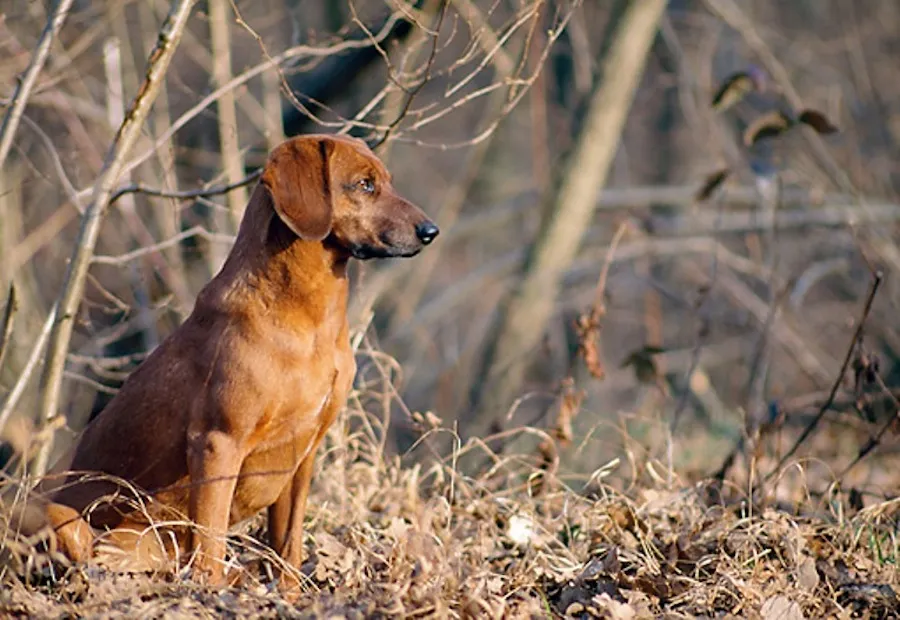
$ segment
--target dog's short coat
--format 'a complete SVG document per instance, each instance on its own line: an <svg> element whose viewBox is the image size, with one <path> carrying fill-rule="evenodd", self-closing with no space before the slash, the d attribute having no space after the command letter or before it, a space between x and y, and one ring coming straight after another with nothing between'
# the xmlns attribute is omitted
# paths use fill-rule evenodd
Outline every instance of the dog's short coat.
<svg viewBox="0 0 900 620"><path fill-rule="evenodd" d="M141 531L149 519L188 518L199 527L177 534L177 547L196 551L194 574L216 585L224 581L225 534L229 527L267 508L270 545L291 565L299 568L303 552L303 520L317 448L347 399L356 368L347 330L348 259L415 255L439 233L422 211L394 192L389 172L363 142L347 137L311 135L287 140L272 152L246 209L234 246L220 271L199 293L193 313L142 363L100 415L89 424L70 454L53 467L66 481L54 490L45 511L61 548L76 561L90 557L99 527L111 531L108 537L126 546L129 532ZM142 511L108 497L117 494L134 497L115 479L98 479L97 472L127 481L153 498Z"/></svg>

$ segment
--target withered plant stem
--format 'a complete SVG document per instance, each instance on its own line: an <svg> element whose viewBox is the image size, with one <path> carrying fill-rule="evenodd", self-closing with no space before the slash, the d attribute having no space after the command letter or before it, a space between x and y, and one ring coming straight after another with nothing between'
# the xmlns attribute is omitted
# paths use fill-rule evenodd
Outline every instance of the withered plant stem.
<svg viewBox="0 0 900 620"><path fill-rule="evenodd" d="M877 292L883 280L883 274L880 270L873 273L874 278L865 302L864 308L840 369L834 381L828 397L820 407L814 418L804 429L800 436L786 453L782 457L775 468L765 477L764 481L768 481L781 470L787 461L795 454L797 450L813 432L833 404L845 375L851 363L857 344L861 338Z"/></svg>

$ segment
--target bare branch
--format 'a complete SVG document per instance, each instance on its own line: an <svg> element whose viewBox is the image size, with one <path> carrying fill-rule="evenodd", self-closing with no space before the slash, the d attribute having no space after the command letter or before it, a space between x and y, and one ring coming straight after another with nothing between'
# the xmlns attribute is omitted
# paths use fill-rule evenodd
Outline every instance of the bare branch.
<svg viewBox="0 0 900 620"><path fill-rule="evenodd" d="M792 83L788 71L759 33L759 30L734 0L706 0L707 5L742 36L772 74L791 105L797 110L803 109L802 99ZM804 131L803 135L812 151L824 166L829 177L841 190L853 196L859 203L857 207L862 212L867 211L869 206L844 169L833 157L822 137L813 131ZM883 260L889 262L894 269L900 269L900 250L892 241L890 234L880 233L873 240L873 245Z"/></svg>
<svg viewBox="0 0 900 620"><path fill-rule="evenodd" d="M225 177L230 184L234 184L244 176L244 166L239 143L237 116L234 91L227 91L216 101L220 149ZM229 20L230 8L229 0L210 0L208 4L211 41L213 56L212 76L214 85L218 87L228 83L232 79L231 46L231 37ZM242 184L227 196L232 232L237 230L248 196ZM219 263L225 257L212 254Z"/></svg>
<svg viewBox="0 0 900 620"><path fill-rule="evenodd" d="M157 44L149 58L145 80L131 105L107 155L105 166L94 187L92 200L85 211L76 244L58 303L58 320L54 326L41 383L41 398L38 412L42 423L48 423L57 413L66 355L71 338L75 318L85 285L85 279L97 241L104 214L118 178L126 170L126 158L140 136L142 127L160 87L196 0L180 0L173 4L167 20L161 28ZM41 448L32 468L32 473L41 474L46 470L53 443L48 440Z"/></svg>
<svg viewBox="0 0 900 620"><path fill-rule="evenodd" d="M647 0L628 4L615 31L609 51L603 61L603 80L592 95L584 125L563 174L562 180L533 246L528 254L522 282L502 304L483 357L478 384L472 389L472 400L485 415L481 415L474 434L481 435L513 399L524 378L527 357L543 336L545 324L552 312L562 274L574 258L594 211L597 195L604 184L653 39L666 4L663 0Z"/></svg>
<svg viewBox="0 0 900 620"><path fill-rule="evenodd" d="M178 233L170 238L155 244L144 246L130 252L117 256L93 255L92 263L111 265L123 265L142 257L168 248L177 246L182 241L195 237L200 237L206 240L229 246L234 242L234 237L229 235L213 233L200 226L196 226Z"/></svg>
<svg viewBox="0 0 900 620"><path fill-rule="evenodd" d="M367 39L345 41L330 46L322 47L303 45L295 46L261 63L234 77L228 83L217 88L186 111L161 134L156 139L151 147L124 165L122 169L123 174L129 172L148 160L181 129L221 97L223 93L235 90L260 74L289 60L304 57L322 57L352 49L371 46L371 42ZM397 17L391 17L375 37L380 41L389 34L396 21ZM86 197L93 191L90 187L77 192L79 199ZM336 126L343 127L345 123L322 123L326 126ZM366 127L372 127L368 124L355 122L350 124Z"/></svg>
<svg viewBox="0 0 900 620"><path fill-rule="evenodd" d="M0 412L0 433L4 427L10 416L16 407L39 363L57 316L57 306L54 307L46 318L42 328L34 342L31 351L24 367L18 377L15 384L6 397Z"/></svg>
<svg viewBox="0 0 900 620"><path fill-rule="evenodd" d="M11 148L18 124L26 106L30 95L35 86L39 74L48 58L50 49L54 39L61 29L73 4L73 0L59 0L53 12L50 16L46 24L35 49L28 67L18 82L0 130L0 170L4 167L5 161Z"/></svg>
<svg viewBox="0 0 900 620"><path fill-rule="evenodd" d="M825 415L831 408L849 367L858 343L862 336L873 303L883 279L883 274L876 271L860 318L840 369L833 383L828 397L819 408L813 420L806 426L801 434L786 453L782 456L777 465L766 477L766 481L779 473L790 458L795 454L797 450L812 433Z"/></svg>
<svg viewBox="0 0 900 620"><path fill-rule="evenodd" d="M258 169L249 175L236 181L235 183L203 189L180 191L170 191L151 188L139 185L132 185L118 189L112 196L110 200L110 206L117 201L124 195L134 193L139 193L151 196L178 199L189 199L214 196L225 194L233 190L237 187L242 187L251 184L259 178L263 169Z"/></svg>
<svg viewBox="0 0 900 620"><path fill-rule="evenodd" d="M16 296L16 292L14 284L10 284L6 303L0 328L0 370L2 370L9 344L14 324L15 315L18 309L18 304Z"/></svg>

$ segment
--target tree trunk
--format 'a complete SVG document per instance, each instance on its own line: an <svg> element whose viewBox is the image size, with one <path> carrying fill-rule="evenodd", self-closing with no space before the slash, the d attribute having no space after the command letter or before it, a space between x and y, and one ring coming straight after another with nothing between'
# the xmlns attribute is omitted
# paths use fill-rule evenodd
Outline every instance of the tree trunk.
<svg viewBox="0 0 900 620"><path fill-rule="evenodd" d="M604 185L619 142L627 115L666 4L666 0L630 0L613 32L611 41L600 61L602 72L592 94L581 130L558 178L556 189L537 237L527 256L521 282L501 305L482 359L480 378L471 395L473 407L481 414L472 417L466 435L482 435L503 418L522 385L530 354L541 341L547 322L552 314L562 275L573 260L592 217L599 192Z"/></svg>

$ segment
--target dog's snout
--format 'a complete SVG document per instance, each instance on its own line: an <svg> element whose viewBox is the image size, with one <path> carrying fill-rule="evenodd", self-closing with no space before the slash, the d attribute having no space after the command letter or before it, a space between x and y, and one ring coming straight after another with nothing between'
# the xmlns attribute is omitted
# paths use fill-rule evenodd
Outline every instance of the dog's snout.
<svg viewBox="0 0 900 620"><path fill-rule="evenodd" d="M437 226L429 221L427 221L416 226L416 234L419 240L424 244L429 244L439 235L439 230Z"/></svg>

